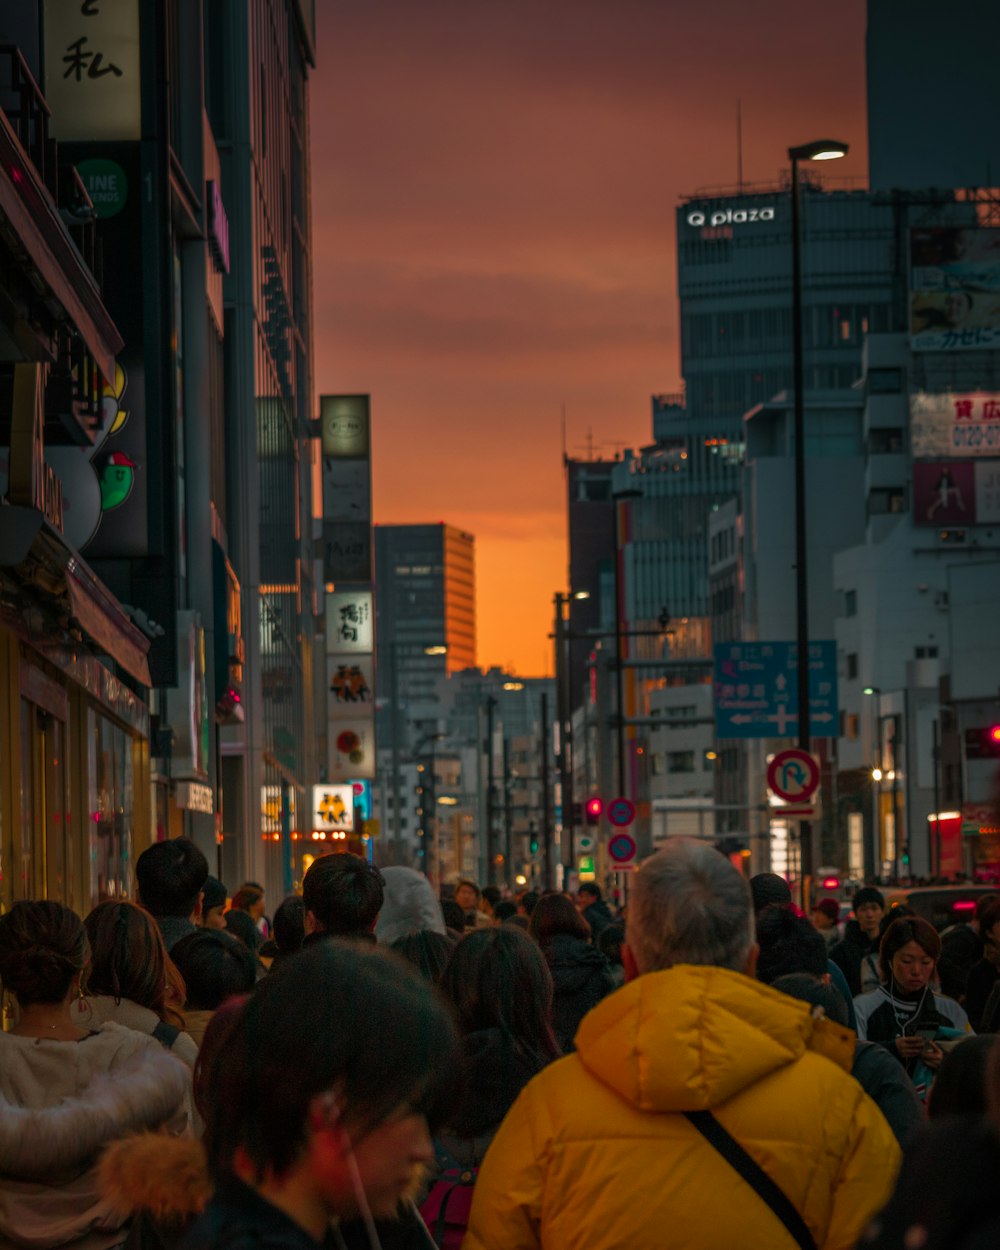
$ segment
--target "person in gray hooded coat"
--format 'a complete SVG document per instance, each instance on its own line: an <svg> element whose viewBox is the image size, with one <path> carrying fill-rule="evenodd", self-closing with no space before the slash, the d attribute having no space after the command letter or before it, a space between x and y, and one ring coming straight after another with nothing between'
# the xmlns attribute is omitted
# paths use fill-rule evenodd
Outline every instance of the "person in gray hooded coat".
<svg viewBox="0 0 1000 1250"><path fill-rule="evenodd" d="M375 925L375 937L380 944L390 946L399 939L418 932L430 932L445 935L445 926L440 906L428 879L419 872L405 866L392 866L382 869L385 891L383 903Z"/></svg>

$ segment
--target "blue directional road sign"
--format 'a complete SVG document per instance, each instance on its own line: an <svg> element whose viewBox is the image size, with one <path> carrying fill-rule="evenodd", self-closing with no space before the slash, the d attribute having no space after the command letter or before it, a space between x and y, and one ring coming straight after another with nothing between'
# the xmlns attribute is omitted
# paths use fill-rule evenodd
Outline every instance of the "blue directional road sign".
<svg viewBox="0 0 1000 1250"><path fill-rule="evenodd" d="M795 642L735 642L716 644L714 648L714 697L717 739L752 738L795 738L798 733L798 693L797 648ZM812 738L837 736L838 728L836 646L833 641L814 641L809 644L809 686L810 734Z"/></svg>

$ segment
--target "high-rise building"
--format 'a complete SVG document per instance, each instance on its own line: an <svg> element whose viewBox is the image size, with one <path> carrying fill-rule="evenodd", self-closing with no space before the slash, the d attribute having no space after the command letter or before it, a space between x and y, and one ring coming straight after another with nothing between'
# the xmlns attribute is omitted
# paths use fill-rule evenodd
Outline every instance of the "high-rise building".
<svg viewBox="0 0 1000 1250"><path fill-rule="evenodd" d="M1000 44L1000 7L992 0L959 0L949 7L948 22L940 22L940 9L934 0L867 0L867 82L869 181L873 191L930 187L943 188L994 187L1000 184L1000 81L995 71L995 50Z"/></svg>
<svg viewBox="0 0 1000 1250"><path fill-rule="evenodd" d="M375 804L384 833L398 842L405 833L405 813L412 805L403 790L403 766L409 758L443 736L440 724L439 683L446 675L476 666L475 548L473 535L445 523L375 526L375 552L376 665L380 680L375 714L379 765Z"/></svg>

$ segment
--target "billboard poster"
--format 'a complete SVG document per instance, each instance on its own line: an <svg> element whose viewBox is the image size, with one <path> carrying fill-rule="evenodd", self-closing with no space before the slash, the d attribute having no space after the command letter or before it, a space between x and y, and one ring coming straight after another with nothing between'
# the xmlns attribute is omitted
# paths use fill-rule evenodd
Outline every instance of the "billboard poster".
<svg viewBox="0 0 1000 1250"><path fill-rule="evenodd" d="M910 445L914 459L991 457L1000 455L1000 392L945 392L914 392L910 397Z"/></svg>
<svg viewBox="0 0 1000 1250"><path fill-rule="evenodd" d="M916 526L959 526L1000 523L1000 460L980 460L915 462L913 468L913 519Z"/></svg>
<svg viewBox="0 0 1000 1250"><path fill-rule="evenodd" d="M1000 229L946 227L914 228L910 234L911 254L910 314L911 344L914 351L955 351L985 349L1000 346Z"/></svg>

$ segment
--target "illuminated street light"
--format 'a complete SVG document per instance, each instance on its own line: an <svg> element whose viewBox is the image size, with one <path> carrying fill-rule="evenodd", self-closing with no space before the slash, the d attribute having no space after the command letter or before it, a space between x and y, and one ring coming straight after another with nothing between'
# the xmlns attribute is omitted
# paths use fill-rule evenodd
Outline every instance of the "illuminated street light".
<svg viewBox="0 0 1000 1250"><path fill-rule="evenodd" d="M809 634L806 505L804 405L804 353L802 291L801 199L799 181L799 162L807 160L829 160L845 156L849 146L838 141L818 140L787 149L791 167L793 340L795 535L796 625L798 695L798 747L807 753L811 747L809 692ZM813 865L812 831L808 821L802 822L800 836L801 871L804 878L811 877Z"/></svg>

